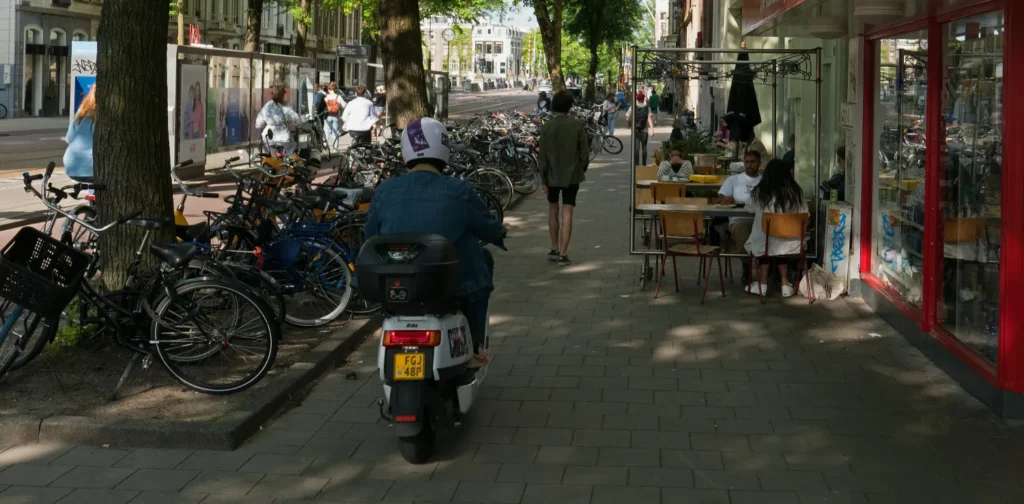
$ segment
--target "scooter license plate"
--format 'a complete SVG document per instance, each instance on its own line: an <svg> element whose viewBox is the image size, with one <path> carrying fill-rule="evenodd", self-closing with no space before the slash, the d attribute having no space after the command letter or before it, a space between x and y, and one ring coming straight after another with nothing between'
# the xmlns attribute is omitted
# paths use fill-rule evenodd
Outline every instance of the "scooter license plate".
<svg viewBox="0 0 1024 504"><path fill-rule="evenodd" d="M425 377L425 353L402 353L394 356L394 380L423 380Z"/></svg>

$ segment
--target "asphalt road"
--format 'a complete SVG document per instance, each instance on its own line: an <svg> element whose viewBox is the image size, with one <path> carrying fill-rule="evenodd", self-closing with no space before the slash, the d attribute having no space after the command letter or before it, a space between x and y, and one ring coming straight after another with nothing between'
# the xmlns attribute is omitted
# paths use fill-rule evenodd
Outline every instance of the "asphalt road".
<svg viewBox="0 0 1024 504"><path fill-rule="evenodd" d="M0 177L11 172L19 174L25 171L42 170L51 161L58 163L58 167L62 167L62 159L66 145L63 139L65 131L55 130L50 132L39 132L22 135L15 133L10 136L0 137ZM450 118L461 119L470 117L474 114L494 110L505 110L514 108L522 110L532 109L536 98L534 94L520 90L497 90L481 93L457 93L450 96L451 106Z"/></svg>

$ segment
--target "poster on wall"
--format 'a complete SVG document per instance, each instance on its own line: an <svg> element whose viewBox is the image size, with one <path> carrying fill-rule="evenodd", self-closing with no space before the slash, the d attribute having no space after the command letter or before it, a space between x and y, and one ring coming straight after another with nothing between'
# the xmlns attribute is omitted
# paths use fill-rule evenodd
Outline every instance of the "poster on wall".
<svg viewBox="0 0 1024 504"><path fill-rule="evenodd" d="M98 46L96 41L72 41L70 75L73 86L71 110L69 121L74 119L80 105L96 81L96 59Z"/></svg>
<svg viewBox="0 0 1024 504"><path fill-rule="evenodd" d="M206 116L208 81L208 67L204 65L182 64L178 70L179 82L179 89L178 160L185 160L190 159L196 164L205 164Z"/></svg>
<svg viewBox="0 0 1024 504"><path fill-rule="evenodd" d="M314 101L314 94L313 85L316 72L314 68L299 68L299 82L300 92L299 97L300 103L298 111L301 116L305 117L313 115L312 105Z"/></svg>
<svg viewBox="0 0 1024 504"><path fill-rule="evenodd" d="M245 139L242 122L243 120L241 106L241 90L234 88L227 90L227 106L225 122L226 130L226 145L233 145L241 143L245 141Z"/></svg>

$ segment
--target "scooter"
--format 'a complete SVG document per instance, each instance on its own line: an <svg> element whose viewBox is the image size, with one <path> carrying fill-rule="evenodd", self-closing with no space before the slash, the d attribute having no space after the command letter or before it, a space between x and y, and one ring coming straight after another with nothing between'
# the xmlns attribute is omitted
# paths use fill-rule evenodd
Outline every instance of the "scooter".
<svg viewBox="0 0 1024 504"><path fill-rule="evenodd" d="M435 433L441 428L461 425L462 416L469 412L487 375L487 365L474 369L468 368L473 356L473 342L477 337L483 350L488 347L488 334L473 335L454 295L458 279L458 259L454 246L442 236L433 234L394 234L374 236L365 242L356 260L356 269L360 294L371 303L380 303L386 318L383 323L378 358L379 375L383 383L384 398L377 400L381 416L394 427L400 453L409 463L422 464L431 458L435 444Z"/></svg>

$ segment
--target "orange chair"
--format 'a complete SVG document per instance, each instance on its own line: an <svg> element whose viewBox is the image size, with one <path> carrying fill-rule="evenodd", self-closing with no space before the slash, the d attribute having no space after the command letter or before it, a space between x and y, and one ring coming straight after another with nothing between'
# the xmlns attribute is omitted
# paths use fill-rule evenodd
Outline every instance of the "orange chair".
<svg viewBox="0 0 1024 504"><path fill-rule="evenodd" d="M803 274L807 276L808 288L808 303L814 302L811 295L812 285L807 266L805 237L810 217L809 213L786 214L782 213L763 213L761 221L762 229L765 235L765 254L760 256L750 255L751 261L751 281L757 281L759 286L759 292L762 304L765 304L765 294L760 288L758 262L762 260L773 259L799 259L803 270ZM798 254L778 255L769 255L769 242L771 238L792 240L800 239L800 250Z"/></svg>
<svg viewBox="0 0 1024 504"><path fill-rule="evenodd" d="M719 246L701 245L701 238L705 235L704 216L699 212L671 212L663 211L659 213L661 222L663 250L665 254L660 260L660 269L658 273L658 280L654 296L656 300L660 291L661 281L665 273L665 266L670 256L672 258L676 292L679 292L679 285L676 256L700 257L701 265L700 270L704 276L704 287L701 301L702 305L706 297L707 288L710 278L710 263L712 258L717 258L721 289L723 297L725 296L724 279L722 273L720 250ZM692 243L683 243L669 246L669 239L682 239Z"/></svg>

